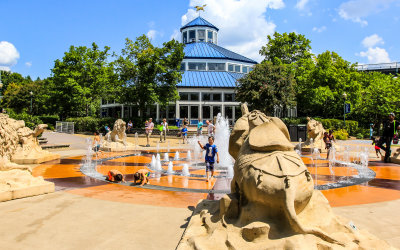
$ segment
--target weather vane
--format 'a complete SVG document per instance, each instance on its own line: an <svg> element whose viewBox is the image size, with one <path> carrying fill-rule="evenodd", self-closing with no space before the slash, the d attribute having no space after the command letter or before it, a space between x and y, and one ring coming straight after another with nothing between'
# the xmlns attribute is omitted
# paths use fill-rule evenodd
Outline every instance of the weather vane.
<svg viewBox="0 0 400 250"><path fill-rule="evenodd" d="M199 12L199 17L201 12L199 11L205 11L204 8L205 6L206 8L207 4L205 4L201 6L197 6L193 7L196 8L196 12Z"/></svg>

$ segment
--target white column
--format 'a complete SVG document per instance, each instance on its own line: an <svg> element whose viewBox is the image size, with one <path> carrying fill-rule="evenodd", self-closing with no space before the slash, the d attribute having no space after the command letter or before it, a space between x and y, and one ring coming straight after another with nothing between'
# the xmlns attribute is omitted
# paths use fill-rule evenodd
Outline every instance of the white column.
<svg viewBox="0 0 400 250"><path fill-rule="evenodd" d="M125 118L124 117L124 106L122 103L121 108L121 119Z"/></svg>
<svg viewBox="0 0 400 250"><path fill-rule="evenodd" d="M156 119L154 120L159 121L160 119L160 112L159 105L157 102L156 107Z"/></svg>
<svg viewBox="0 0 400 250"><path fill-rule="evenodd" d="M180 108L179 101L176 101L176 119L180 119Z"/></svg>

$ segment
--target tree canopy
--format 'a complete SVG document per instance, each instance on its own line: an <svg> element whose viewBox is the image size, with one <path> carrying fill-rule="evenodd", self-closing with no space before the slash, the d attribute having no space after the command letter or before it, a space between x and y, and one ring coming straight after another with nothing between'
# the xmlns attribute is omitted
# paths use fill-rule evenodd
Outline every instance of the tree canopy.
<svg viewBox="0 0 400 250"><path fill-rule="evenodd" d="M174 101L179 98L176 86L181 80L180 66L184 56L183 49L183 45L174 40L164 43L162 47L157 47L152 44L147 36L141 35L134 43L131 39L126 39L125 47L122 51L121 54L114 63L116 71L122 84L120 92L121 93L119 101L123 103L130 103L137 104L140 110L144 110L147 105L151 105L158 103L163 106L167 105L170 101Z"/></svg>
<svg viewBox="0 0 400 250"><path fill-rule="evenodd" d="M105 45L104 50L100 50L94 42L91 48L84 46L75 47L71 46L68 52L65 52L62 60L57 59L52 70L53 75L54 89L53 96L58 108L58 111L62 117L73 116L80 116L84 115L88 116L92 108L99 105L100 98L103 97L108 88L112 88L114 84L113 71L107 60L110 48Z"/></svg>
<svg viewBox="0 0 400 250"><path fill-rule="evenodd" d="M260 110L268 114L273 115L273 112L276 106L283 107L281 108L291 107L296 105L295 98L295 90L294 92L295 82L294 77L289 67L282 65L273 65L270 61L265 61L255 66L255 67L249 74L239 80L238 87L237 85L236 99L242 102L247 102L251 108Z"/></svg>

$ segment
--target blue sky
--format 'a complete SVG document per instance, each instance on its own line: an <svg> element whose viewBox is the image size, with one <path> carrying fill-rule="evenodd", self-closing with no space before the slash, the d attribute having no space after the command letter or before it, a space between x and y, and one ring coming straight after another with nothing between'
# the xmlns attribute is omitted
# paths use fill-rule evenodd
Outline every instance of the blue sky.
<svg viewBox="0 0 400 250"><path fill-rule="evenodd" d="M262 59L258 54L259 48L267 43L267 35L275 32L295 32L303 34L310 39L313 53L318 54L327 50L334 51L350 62L369 63L376 63L400 61L400 37L398 33L400 21L400 0L345 0L341 1L293 0L156 0L116 0L112 1L94 0L77 1L25 0L0 0L0 69L21 73L23 76L29 75L33 78L50 76L55 60L61 58L70 45L79 46L89 46L94 41L101 47L110 46L112 51L119 53L123 47L125 38L134 39L143 34L148 34L157 46L174 37L179 38L179 27L198 15L193 10L194 5L207 4L206 11L201 15L219 28L219 45L227 48L258 61Z"/></svg>

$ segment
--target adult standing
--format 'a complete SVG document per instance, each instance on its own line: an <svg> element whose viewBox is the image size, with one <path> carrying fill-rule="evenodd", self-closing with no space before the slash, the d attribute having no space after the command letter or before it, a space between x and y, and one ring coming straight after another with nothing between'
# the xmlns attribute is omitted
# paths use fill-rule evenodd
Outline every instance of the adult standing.
<svg viewBox="0 0 400 250"><path fill-rule="evenodd" d="M187 118L185 117L183 121L183 125L184 125L188 126L189 124L189 122Z"/></svg>
<svg viewBox="0 0 400 250"><path fill-rule="evenodd" d="M166 118L164 118L161 124L162 128L162 130L160 132L160 142L162 142L162 138L164 134L164 143L166 140L166 134L169 129L168 126L168 122L167 124Z"/></svg>
<svg viewBox="0 0 400 250"><path fill-rule="evenodd" d="M197 136L203 135L202 134L203 127L203 123L201 119L201 118L198 119L197 130Z"/></svg>
<svg viewBox="0 0 400 250"><path fill-rule="evenodd" d="M383 132L382 136L379 141L379 147L385 151L385 155L384 160L385 163L390 162L391 148L390 150L391 145L391 141L392 141L397 129L400 127L395 120L395 115L394 113L390 113L388 119L388 120L383 123Z"/></svg>
<svg viewBox="0 0 400 250"><path fill-rule="evenodd" d="M215 133L215 126L208 120L206 120L207 127L208 137L214 137Z"/></svg>
<svg viewBox="0 0 400 250"><path fill-rule="evenodd" d="M150 137L152 133L154 127L154 123L152 122L152 118L149 118L149 122L148 120L145 124L145 131L147 140L147 144L146 147L150 147Z"/></svg>

